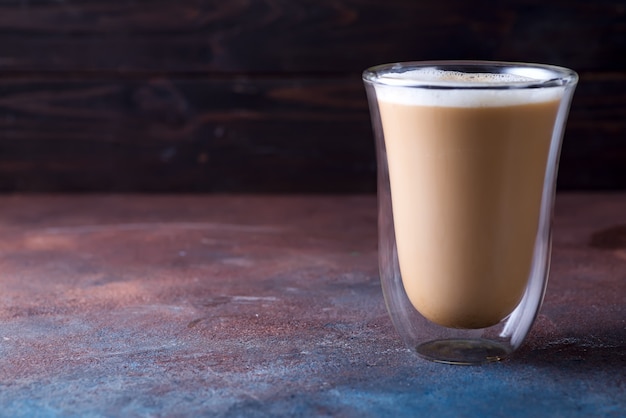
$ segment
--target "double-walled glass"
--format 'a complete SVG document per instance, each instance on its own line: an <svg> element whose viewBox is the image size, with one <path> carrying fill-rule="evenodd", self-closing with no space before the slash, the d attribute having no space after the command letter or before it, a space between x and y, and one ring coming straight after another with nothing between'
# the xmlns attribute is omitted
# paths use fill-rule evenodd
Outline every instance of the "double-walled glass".
<svg viewBox="0 0 626 418"><path fill-rule="evenodd" d="M377 66L364 71L363 78L367 91L376 143L378 168L378 215L380 276L386 304L395 327L406 344L422 357L439 362L459 364L476 364L503 359L521 345L537 316L546 288L551 248L551 223L560 146L572 97L578 79L575 72L561 67L520 63L445 61L441 62L410 62Z"/></svg>

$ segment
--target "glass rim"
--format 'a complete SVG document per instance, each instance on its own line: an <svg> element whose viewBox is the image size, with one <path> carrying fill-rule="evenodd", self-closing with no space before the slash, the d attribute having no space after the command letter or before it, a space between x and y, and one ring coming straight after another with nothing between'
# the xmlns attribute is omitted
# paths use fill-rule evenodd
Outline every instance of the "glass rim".
<svg viewBox="0 0 626 418"><path fill-rule="evenodd" d="M436 89L499 90L559 87L576 84L578 80L578 74L569 68L547 64L499 61L471 60L434 60L432 61L410 61L382 64L370 67L363 71L362 76L363 81L369 84L381 86ZM390 74L401 74L411 70L420 70L418 69L439 70L473 74L507 74L519 78L518 80L493 82L421 79L406 77L384 77Z"/></svg>

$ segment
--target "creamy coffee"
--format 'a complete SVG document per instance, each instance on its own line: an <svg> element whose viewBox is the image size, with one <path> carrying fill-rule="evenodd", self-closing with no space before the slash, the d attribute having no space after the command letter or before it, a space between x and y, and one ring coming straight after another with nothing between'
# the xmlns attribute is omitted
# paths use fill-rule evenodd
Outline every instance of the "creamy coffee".
<svg viewBox="0 0 626 418"><path fill-rule="evenodd" d="M447 327L476 329L494 325L509 315L521 299L528 279L538 227L544 178L552 133L562 92L561 88L499 90L492 87L502 83L527 83L529 78L513 75L465 74L432 70L391 75L384 85L377 85L376 90L386 149L399 265L405 290L412 305L425 317L433 322ZM407 78L445 84L450 87L480 84L484 89L469 90L460 88L436 89L394 87L394 79L404 82Z"/></svg>

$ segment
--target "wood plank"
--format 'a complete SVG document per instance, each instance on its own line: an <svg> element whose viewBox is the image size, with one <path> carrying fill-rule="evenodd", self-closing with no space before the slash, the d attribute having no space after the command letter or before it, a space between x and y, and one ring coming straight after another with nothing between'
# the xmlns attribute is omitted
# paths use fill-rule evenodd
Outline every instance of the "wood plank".
<svg viewBox="0 0 626 418"><path fill-rule="evenodd" d="M284 81L273 79L251 80L243 78L215 80L172 80L162 79L125 81L99 80L80 81L2 80L0 87L4 93L0 101L0 190L50 190L243 191L368 191L373 189L373 147L364 96L359 79L303 80Z"/></svg>
<svg viewBox="0 0 626 418"><path fill-rule="evenodd" d="M575 94L564 139L559 170L559 186L568 189L626 189L626 74L587 74L583 73Z"/></svg>
<svg viewBox="0 0 626 418"><path fill-rule="evenodd" d="M24 72L93 71L170 73L175 72L321 72L325 73L358 72L371 65L393 61L435 59L494 59L543 62L568 66L580 71L624 71L626 63L626 9L622 0L587 1L583 0L545 2L521 0L477 4L463 0L434 0L430 1L396 0L381 1L365 0L254 0L205 1L199 0L124 0L60 2L56 0L41 0L28 2L1 2L0 7L0 70Z"/></svg>
<svg viewBox="0 0 626 418"><path fill-rule="evenodd" d="M20 78L0 79L0 191L183 191L276 192L370 192L375 190L374 148L365 96L360 78L348 76L320 78L229 77L204 79L78 79ZM583 74L573 105L563 148L559 184L562 189L626 188L626 140L626 77L609 74Z"/></svg>

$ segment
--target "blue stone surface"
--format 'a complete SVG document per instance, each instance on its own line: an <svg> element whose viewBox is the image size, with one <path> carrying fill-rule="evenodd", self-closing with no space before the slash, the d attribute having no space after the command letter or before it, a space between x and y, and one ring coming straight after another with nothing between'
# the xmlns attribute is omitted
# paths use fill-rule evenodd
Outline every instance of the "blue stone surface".
<svg viewBox="0 0 626 418"><path fill-rule="evenodd" d="M0 196L0 360L0 417L156 417L175 416L246 417L294 416L362 417L626 417L626 240L621 237L626 211L626 195L562 195L557 197L552 272L544 305L525 345L510 359L480 366L453 366L423 361L402 345L387 315L377 275L375 198L371 196L336 197L102 196Z"/></svg>

